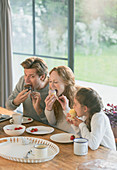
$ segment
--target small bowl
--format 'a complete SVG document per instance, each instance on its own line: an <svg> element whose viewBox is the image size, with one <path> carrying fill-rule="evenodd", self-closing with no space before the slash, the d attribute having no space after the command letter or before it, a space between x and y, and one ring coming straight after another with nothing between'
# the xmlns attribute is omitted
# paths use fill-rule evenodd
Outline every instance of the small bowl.
<svg viewBox="0 0 117 170"><path fill-rule="evenodd" d="M26 128L24 125L21 125L13 124L11 125L7 125L3 127L4 132L8 135L13 136L17 136L23 134Z"/></svg>

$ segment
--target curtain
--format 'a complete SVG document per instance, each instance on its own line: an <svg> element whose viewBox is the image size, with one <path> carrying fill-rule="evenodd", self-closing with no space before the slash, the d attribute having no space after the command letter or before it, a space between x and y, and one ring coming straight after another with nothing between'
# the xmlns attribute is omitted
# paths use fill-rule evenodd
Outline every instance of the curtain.
<svg viewBox="0 0 117 170"><path fill-rule="evenodd" d="M12 55L11 38L11 13L9 0L0 0L0 106L5 107L5 103L12 90Z"/></svg>

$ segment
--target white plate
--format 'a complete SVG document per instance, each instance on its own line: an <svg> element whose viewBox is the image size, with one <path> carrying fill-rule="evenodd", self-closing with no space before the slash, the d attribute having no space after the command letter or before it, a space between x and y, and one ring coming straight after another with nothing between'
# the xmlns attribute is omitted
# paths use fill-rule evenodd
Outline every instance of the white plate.
<svg viewBox="0 0 117 170"><path fill-rule="evenodd" d="M54 130L54 128L45 126L31 126L30 128L29 126L26 130L26 132L33 134L40 135L52 133ZM31 130L32 128L36 128L39 130L36 132L31 132Z"/></svg>
<svg viewBox="0 0 117 170"><path fill-rule="evenodd" d="M22 124L30 123L34 120L32 118L28 117L23 117L23 121ZM12 119L10 119L10 123L12 123Z"/></svg>
<svg viewBox="0 0 117 170"><path fill-rule="evenodd" d="M2 114L0 114L0 122L7 120L11 118L11 116Z"/></svg>
<svg viewBox="0 0 117 170"><path fill-rule="evenodd" d="M75 134L67 133L60 133L58 134L52 135L50 138L52 141L60 143L72 143L73 141L74 140L70 140L70 137Z"/></svg>
<svg viewBox="0 0 117 170"><path fill-rule="evenodd" d="M53 143L46 140L41 139L37 138L29 137L9 137L7 138L1 138L0 141L0 156L7 159L19 162L30 163L38 163L48 161L54 158L59 152L59 147ZM32 149L35 144L44 144L48 146L48 152L46 157L38 156L30 153L28 158L25 158L26 154ZM23 140L24 141L29 141L28 144L24 144Z"/></svg>
<svg viewBox="0 0 117 170"><path fill-rule="evenodd" d="M30 117L23 117L23 123L22 121L23 124L28 123L30 123L34 120Z"/></svg>

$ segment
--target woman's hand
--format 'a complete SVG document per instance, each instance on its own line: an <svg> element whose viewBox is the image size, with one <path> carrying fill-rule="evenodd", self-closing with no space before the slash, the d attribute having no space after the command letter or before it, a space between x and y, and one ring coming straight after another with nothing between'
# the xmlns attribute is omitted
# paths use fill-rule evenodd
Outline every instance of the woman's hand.
<svg viewBox="0 0 117 170"><path fill-rule="evenodd" d="M58 100L61 105L63 109L63 110L67 110L67 109L69 106L69 101L66 96L63 95L59 97Z"/></svg>
<svg viewBox="0 0 117 170"><path fill-rule="evenodd" d="M41 97L39 92L32 92L30 95L32 99L33 106L35 110L39 115L42 111L40 107Z"/></svg>
<svg viewBox="0 0 117 170"><path fill-rule="evenodd" d="M57 98L55 95L48 95L45 100L46 106L46 110L51 111L53 107L54 102L58 99Z"/></svg>
<svg viewBox="0 0 117 170"><path fill-rule="evenodd" d="M27 99L29 94L31 91L28 91L28 89L24 89L26 90L21 91L13 101L13 104L17 106L18 106L22 103Z"/></svg>

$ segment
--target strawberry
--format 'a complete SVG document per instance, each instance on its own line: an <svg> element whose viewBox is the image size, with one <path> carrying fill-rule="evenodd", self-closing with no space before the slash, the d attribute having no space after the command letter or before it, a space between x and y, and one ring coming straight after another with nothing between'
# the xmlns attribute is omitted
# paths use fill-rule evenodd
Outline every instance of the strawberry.
<svg viewBox="0 0 117 170"><path fill-rule="evenodd" d="M29 131L33 132L37 132L39 130L37 128L33 128Z"/></svg>
<svg viewBox="0 0 117 170"><path fill-rule="evenodd" d="M35 132L34 129L31 129L31 132Z"/></svg>
<svg viewBox="0 0 117 170"><path fill-rule="evenodd" d="M35 132L39 130L37 129L36 127L34 130Z"/></svg>
<svg viewBox="0 0 117 170"><path fill-rule="evenodd" d="M75 138L75 136L73 134L70 138L70 140L74 140Z"/></svg>
<svg viewBox="0 0 117 170"><path fill-rule="evenodd" d="M31 118L28 118L28 120L31 120Z"/></svg>
<svg viewBox="0 0 117 170"><path fill-rule="evenodd" d="M21 127L18 127L14 128L14 130L19 130L24 128Z"/></svg>
<svg viewBox="0 0 117 170"><path fill-rule="evenodd" d="M14 127L14 130L18 130L17 126L15 129Z"/></svg>

